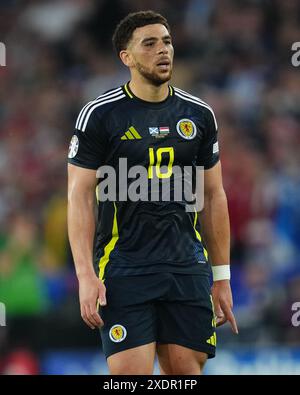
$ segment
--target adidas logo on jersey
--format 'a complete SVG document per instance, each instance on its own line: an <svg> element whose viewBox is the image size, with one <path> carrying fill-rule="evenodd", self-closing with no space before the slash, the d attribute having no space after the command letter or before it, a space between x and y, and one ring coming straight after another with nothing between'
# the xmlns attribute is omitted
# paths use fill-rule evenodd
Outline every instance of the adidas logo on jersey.
<svg viewBox="0 0 300 395"><path fill-rule="evenodd" d="M132 125L125 133L121 138L121 140L127 140L142 139L142 138L135 128Z"/></svg>

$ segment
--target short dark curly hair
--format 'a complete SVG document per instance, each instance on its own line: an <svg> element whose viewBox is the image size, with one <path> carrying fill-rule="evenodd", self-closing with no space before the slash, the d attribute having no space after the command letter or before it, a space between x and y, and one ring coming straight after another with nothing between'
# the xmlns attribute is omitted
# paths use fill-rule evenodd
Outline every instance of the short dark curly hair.
<svg viewBox="0 0 300 395"><path fill-rule="evenodd" d="M128 14L125 18L120 21L115 30L113 35L112 40L114 48L119 56L120 51L126 49L132 37L134 30L137 28L152 24L161 24L165 26L170 34L170 28L166 18L162 16L162 15L151 10L141 11L133 13Z"/></svg>

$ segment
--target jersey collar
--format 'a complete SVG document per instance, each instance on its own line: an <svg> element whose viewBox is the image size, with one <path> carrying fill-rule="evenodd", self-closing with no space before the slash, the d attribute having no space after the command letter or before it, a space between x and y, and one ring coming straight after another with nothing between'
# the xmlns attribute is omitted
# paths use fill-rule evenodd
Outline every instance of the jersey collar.
<svg viewBox="0 0 300 395"><path fill-rule="evenodd" d="M167 98L160 102L151 102L141 99L134 95L129 86L129 82L131 81L129 81L123 86L123 90L126 95L129 99L134 100L148 106L158 107L170 101L170 100L174 95L174 90L172 86L170 84L169 87L169 94L167 97Z"/></svg>

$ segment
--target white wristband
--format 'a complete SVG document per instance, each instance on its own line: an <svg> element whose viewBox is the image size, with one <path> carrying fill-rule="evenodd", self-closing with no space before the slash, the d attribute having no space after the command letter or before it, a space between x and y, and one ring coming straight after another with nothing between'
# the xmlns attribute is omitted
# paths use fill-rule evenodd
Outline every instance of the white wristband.
<svg viewBox="0 0 300 395"><path fill-rule="evenodd" d="M212 266L213 280L214 281L226 280L230 280L230 265L228 264L226 265L220 265Z"/></svg>

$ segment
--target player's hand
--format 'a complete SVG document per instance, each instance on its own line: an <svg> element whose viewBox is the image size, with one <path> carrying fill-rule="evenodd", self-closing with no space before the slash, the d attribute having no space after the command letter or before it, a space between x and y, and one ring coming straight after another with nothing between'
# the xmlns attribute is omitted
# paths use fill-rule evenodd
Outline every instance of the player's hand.
<svg viewBox="0 0 300 395"><path fill-rule="evenodd" d="M94 274L85 274L78 277L79 285L79 293L81 316L85 322L91 329L95 329L95 327L100 327L104 325L103 321L100 316L98 310L98 303L101 307L106 305L106 289L104 285L100 279Z"/></svg>
<svg viewBox="0 0 300 395"><path fill-rule="evenodd" d="M216 318L216 326L220 326L229 321L233 332L238 334L238 330L235 318L233 312L232 313L233 303L232 294L229 280L222 280L213 282L212 291L212 296Z"/></svg>

